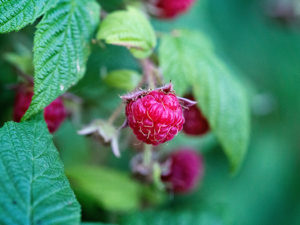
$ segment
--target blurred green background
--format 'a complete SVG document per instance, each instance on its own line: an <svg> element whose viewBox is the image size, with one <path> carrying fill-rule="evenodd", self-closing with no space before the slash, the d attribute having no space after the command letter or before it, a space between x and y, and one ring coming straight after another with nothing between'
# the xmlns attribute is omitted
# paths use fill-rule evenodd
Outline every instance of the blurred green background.
<svg viewBox="0 0 300 225"><path fill-rule="evenodd" d="M258 225L279 224L300 225L300 219L300 53L300 27L298 22L283 22L269 15L270 5L276 4L277 0L199 0L190 12L174 21L164 21L152 19L152 24L158 32L166 32L181 28L199 30L205 33L211 38L220 57L235 70L249 92L252 114L251 140L247 156L239 173L233 177L228 173L228 163L213 136L202 138L189 138L182 134L163 147L166 152L174 146L188 144L203 152L205 160L205 176L200 187L195 193L185 196L166 196L166 201L159 206L153 207L144 214L126 213L113 213L103 207L95 207L93 201L87 201L85 197L79 198L83 206L84 218L88 220L116 221L115 217L124 217L123 224L149 224L136 222L147 220L151 224L161 224L157 218L173 218L178 217L178 221L185 221L170 224L217 224ZM54 139L67 168L83 162L93 163L97 165L106 165L125 172L130 170L128 163L134 151L125 148L121 159L114 159L109 148L97 144L90 138L79 136L75 133L83 125L95 118L107 118L121 101L118 96L122 93L105 85L101 76L104 72L116 69L132 69L140 71L139 66L125 48L108 46L104 48L95 45L88 63L88 70L84 78L70 91L85 100L80 110L76 108L77 116L64 123L60 130L55 134ZM16 52L16 45L21 44L31 48L34 26L29 26L21 31L0 36L0 102L1 106L0 117L0 125L12 119L13 93L8 87L17 81L16 70L2 58L6 52ZM121 2L116 0L110 1L100 1L107 11L123 6ZM121 147L129 134L125 132L121 140ZM122 185L112 180L112 186ZM125 198L119 201L131 201ZM133 217L135 222L130 222Z"/></svg>

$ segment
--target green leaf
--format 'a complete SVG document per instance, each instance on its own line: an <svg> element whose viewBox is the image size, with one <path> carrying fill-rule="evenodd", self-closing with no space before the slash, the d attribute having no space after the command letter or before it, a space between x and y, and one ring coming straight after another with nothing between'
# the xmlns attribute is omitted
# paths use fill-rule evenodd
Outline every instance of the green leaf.
<svg viewBox="0 0 300 225"><path fill-rule="evenodd" d="M132 8L128 8L128 10L118 11L112 13L107 16L101 24L97 35L97 39L103 39L106 43L115 45L119 45L123 46L128 47L133 55L138 58L145 58L149 56L152 52L156 44L156 40L155 33L151 25L144 15L136 9Z"/></svg>
<svg viewBox="0 0 300 225"><path fill-rule="evenodd" d="M99 167L87 166L77 166L67 170L67 175L70 179L75 192L79 194L83 194L89 197L96 202L99 206L112 211L126 211L136 209L138 208L141 194L141 186L130 178L128 174L116 171L111 169Z"/></svg>
<svg viewBox="0 0 300 225"><path fill-rule="evenodd" d="M203 113L208 120L211 128L219 140L231 164L231 168L232 172L236 172L242 162L247 150L250 129L249 124L250 117L247 99L242 86L231 73L224 63L216 56L210 43L202 34L195 32L180 31L177 36L167 36L163 38L160 50L160 60L164 76L173 81L176 91L181 94L187 92L189 87L193 87L194 94Z"/></svg>
<svg viewBox="0 0 300 225"><path fill-rule="evenodd" d="M56 4L57 0L0 0L0 33L4 33L9 32L15 30L15 31L19 30L28 24L34 22L38 17L42 15L48 10Z"/></svg>
<svg viewBox="0 0 300 225"><path fill-rule="evenodd" d="M80 223L80 207L65 175L63 166L58 153L53 143L45 122L41 120L35 121L21 123L7 122L0 130L0 224L28 225L47 224L55 225L58 224L64 224L75 225Z"/></svg>
<svg viewBox="0 0 300 225"><path fill-rule="evenodd" d="M115 70L110 72L103 78L105 82L105 83L112 87L127 91L131 91L135 88L136 88L141 79L141 75L135 71L131 70Z"/></svg>
<svg viewBox="0 0 300 225"><path fill-rule="evenodd" d="M190 211L184 210L161 210L157 211L148 211L141 213L141 212L133 214L124 218L121 225L170 225L168 224L177 225L223 225L227 224L222 217L215 212L206 210L188 210Z"/></svg>
<svg viewBox="0 0 300 225"><path fill-rule="evenodd" d="M164 35L161 40L159 48L159 59L161 68L166 82L171 81L177 94L182 95L186 93L191 85L199 74L196 65L200 59L204 57L205 52L212 52L212 46L210 42L202 34L193 32L185 31L174 31L173 35Z"/></svg>
<svg viewBox="0 0 300 225"><path fill-rule="evenodd" d="M221 143L226 154L231 164L231 171L236 172L239 168L247 151L250 132L250 116L247 98L240 84L232 77L228 68L221 62L213 56L207 59L207 61L199 66L199 73L202 75L197 77L197 81L193 87L195 96L203 113L207 118L212 129Z"/></svg>
<svg viewBox="0 0 300 225"><path fill-rule="evenodd" d="M100 6L93 0L60 0L56 7L48 11L44 16L42 20L38 25L34 41L34 65L35 69L34 82L34 95L30 106L24 117L25 120L40 111L82 78L86 69L86 63L90 50L90 40L99 21Z"/></svg>

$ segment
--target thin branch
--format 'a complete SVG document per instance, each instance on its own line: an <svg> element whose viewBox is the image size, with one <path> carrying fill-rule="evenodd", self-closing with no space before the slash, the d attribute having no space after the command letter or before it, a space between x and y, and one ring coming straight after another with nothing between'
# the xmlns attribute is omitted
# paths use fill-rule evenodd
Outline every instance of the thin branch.
<svg viewBox="0 0 300 225"><path fill-rule="evenodd" d="M114 111L110 117L109 116L108 123L113 124L113 123L119 116L123 110L123 103L121 103Z"/></svg>
<svg viewBox="0 0 300 225"><path fill-rule="evenodd" d="M143 70L143 74L146 78L148 82L148 87L151 89L155 89L156 83L155 85L154 69L153 69L154 67L152 62L148 59L142 59L144 60L140 60L141 65Z"/></svg>

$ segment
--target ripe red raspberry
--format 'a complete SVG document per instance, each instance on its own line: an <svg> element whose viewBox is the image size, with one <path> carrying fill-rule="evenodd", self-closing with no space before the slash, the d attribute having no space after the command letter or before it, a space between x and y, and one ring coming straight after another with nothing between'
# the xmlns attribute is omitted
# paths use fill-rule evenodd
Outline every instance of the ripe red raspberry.
<svg viewBox="0 0 300 225"><path fill-rule="evenodd" d="M184 133L188 134L189 135L202 135L208 132L210 128L207 120L203 115L201 111L197 106L198 105L194 105L190 107L184 111L185 122L183 128ZM191 100L194 100L194 97L191 95L186 95L185 98L187 98Z"/></svg>
<svg viewBox="0 0 300 225"><path fill-rule="evenodd" d="M126 113L128 125L131 127L134 133L138 139L148 144L157 145L163 143L172 139L178 132L182 130L184 119L182 109L180 104L171 85L165 87L151 91L141 91L121 97L127 102L126 109Z"/></svg>
<svg viewBox="0 0 300 225"><path fill-rule="evenodd" d="M50 133L54 133L65 119L67 115L67 113L65 107L61 98L57 98L46 107L44 111L44 117L48 127Z"/></svg>
<svg viewBox="0 0 300 225"><path fill-rule="evenodd" d="M55 100L49 105L45 108L44 113L44 117L47 124L48 128L51 133L55 132L59 127L62 122L63 122L67 115L67 113L62 100L60 99L62 98L58 98ZM15 98L13 114L14 121L19 122L29 107L32 99L33 93L33 88L32 86L28 86L22 85L17 90L17 92Z"/></svg>
<svg viewBox="0 0 300 225"><path fill-rule="evenodd" d="M187 11L192 5L195 1L196 0L150 0L150 4L154 5L152 7L156 8L156 13L159 18L170 19L171 19Z"/></svg>
<svg viewBox="0 0 300 225"><path fill-rule="evenodd" d="M204 172L203 160L201 156L197 154L197 152L191 149L187 148L182 148L177 151L172 153L169 158L170 160L170 165L169 169L167 173L161 176L163 182L165 182L168 188L175 193L185 193L190 191L195 188L199 181L202 177Z"/></svg>

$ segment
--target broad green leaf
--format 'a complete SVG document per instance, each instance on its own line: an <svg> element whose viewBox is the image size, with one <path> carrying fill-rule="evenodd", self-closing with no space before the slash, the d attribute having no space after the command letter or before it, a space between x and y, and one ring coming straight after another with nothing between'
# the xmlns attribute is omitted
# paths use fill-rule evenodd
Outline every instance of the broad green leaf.
<svg viewBox="0 0 300 225"><path fill-rule="evenodd" d="M55 5L58 0L0 0L0 33L2 33L19 30L28 24L33 23L37 18L43 14L48 10Z"/></svg>
<svg viewBox="0 0 300 225"><path fill-rule="evenodd" d="M136 88L141 79L141 75L135 71L131 70L115 70L110 72L103 78L105 82L105 83L112 87L127 91L131 91L135 88Z"/></svg>
<svg viewBox="0 0 300 225"><path fill-rule="evenodd" d="M58 153L53 143L45 122L41 120L33 120L33 121L21 123L7 122L0 130L0 224L27 225L49 224L54 225L75 225L80 223L80 207L65 175L63 166Z"/></svg>
<svg viewBox="0 0 300 225"><path fill-rule="evenodd" d="M156 40L155 33L151 25L147 19L142 13L137 10L133 8L128 8L128 10L118 11L112 13L107 16L101 24L97 35L97 39L103 39L106 43L116 45L120 45L129 48L131 52L135 57L140 58L145 58L149 56L152 52L156 44Z"/></svg>
<svg viewBox="0 0 300 225"><path fill-rule="evenodd" d="M165 78L173 82L177 93L182 94L187 92L189 87L192 87L196 98L201 109L208 120L211 128L219 140L231 164L232 172L236 171L240 166L247 150L249 135L249 112L247 99L241 85L231 73L231 71L218 58L214 52L211 44L201 33L182 31L177 31L176 36L167 36L163 37L162 44L159 51L160 62Z"/></svg>
<svg viewBox="0 0 300 225"><path fill-rule="evenodd" d="M82 78L86 69L86 63L89 53L91 37L99 21L100 6L93 0L60 0L56 7L48 11L44 16L42 20L38 25L34 41L34 65L35 69L34 80L34 94L32 102L28 110L24 116L24 119L27 119L40 111Z"/></svg>
<svg viewBox="0 0 300 225"><path fill-rule="evenodd" d="M110 169L101 167L85 166L79 166L68 169L66 173L70 180L73 188L76 193L83 194L88 197L94 200L99 206L112 211L126 211L130 210L137 209L140 203L141 193L141 186L136 182L131 179L128 174L120 172Z"/></svg>
<svg viewBox="0 0 300 225"><path fill-rule="evenodd" d="M226 154L231 164L231 171L236 172L239 168L247 151L249 135L250 135L250 116L247 98L240 84L232 77L228 68L214 56L212 56L198 65L199 72L201 75L197 77L197 80L193 86L194 94L204 115L207 117L211 128L221 143Z"/></svg>

